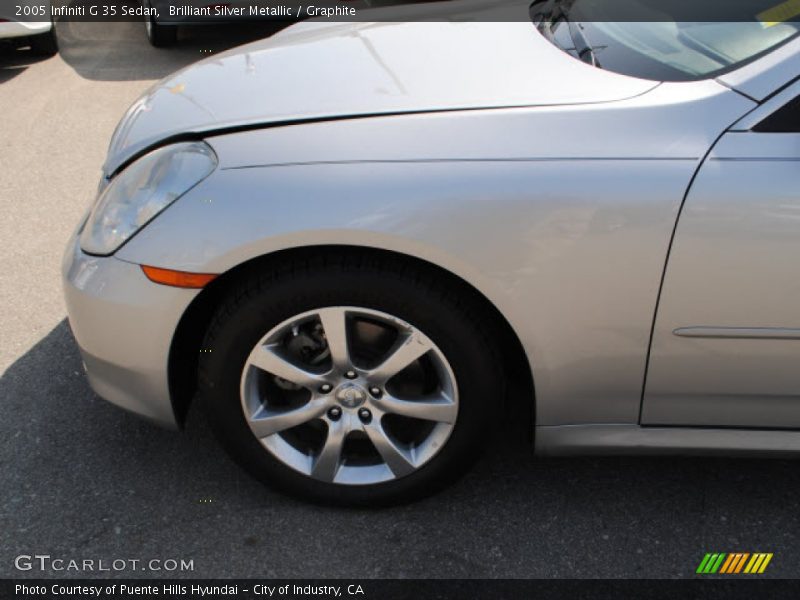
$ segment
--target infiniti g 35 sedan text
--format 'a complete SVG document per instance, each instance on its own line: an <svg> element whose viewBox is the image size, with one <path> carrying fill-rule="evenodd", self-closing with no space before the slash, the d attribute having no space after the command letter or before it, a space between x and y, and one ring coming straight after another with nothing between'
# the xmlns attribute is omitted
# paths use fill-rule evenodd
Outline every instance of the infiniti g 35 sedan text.
<svg viewBox="0 0 800 600"><path fill-rule="evenodd" d="M97 199L69 243L63 266L69 319L93 389L105 399L166 426L179 427L194 396L205 405L215 432L228 451L258 479L308 498L347 504L404 501L438 489L468 469L511 401L532 407L536 451L543 454L634 452L800 453L800 50L797 23L605 22L576 20L576 3L508 3L528 19L502 23L481 22L484 3L463 4L463 19L450 22L299 23L270 38L204 60L156 84L130 108L113 135ZM511 372L522 383L506 387Z"/></svg>

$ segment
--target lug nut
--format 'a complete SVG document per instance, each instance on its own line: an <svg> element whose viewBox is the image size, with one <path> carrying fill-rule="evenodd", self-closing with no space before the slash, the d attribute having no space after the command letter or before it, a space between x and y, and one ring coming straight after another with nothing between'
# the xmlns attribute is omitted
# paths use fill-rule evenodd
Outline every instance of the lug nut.
<svg viewBox="0 0 800 600"><path fill-rule="evenodd" d="M338 421L342 414L342 412L341 408L337 407L331 407L328 412L328 416L331 420L336 421Z"/></svg>
<svg viewBox="0 0 800 600"><path fill-rule="evenodd" d="M345 373L345 377L349 379L354 379L358 376L357 375L355 371L350 370Z"/></svg>
<svg viewBox="0 0 800 600"><path fill-rule="evenodd" d="M322 393L329 393L332 389L332 385L325 383L327 384L323 384L320 389Z"/></svg>
<svg viewBox="0 0 800 600"><path fill-rule="evenodd" d="M381 390L377 387L371 387L370 390L369 390L372 395L377 397L381 395Z"/></svg>
<svg viewBox="0 0 800 600"><path fill-rule="evenodd" d="M361 421L367 423L371 420L372 416L370 411L365 408L363 408L358 411L359 419L360 417Z"/></svg>

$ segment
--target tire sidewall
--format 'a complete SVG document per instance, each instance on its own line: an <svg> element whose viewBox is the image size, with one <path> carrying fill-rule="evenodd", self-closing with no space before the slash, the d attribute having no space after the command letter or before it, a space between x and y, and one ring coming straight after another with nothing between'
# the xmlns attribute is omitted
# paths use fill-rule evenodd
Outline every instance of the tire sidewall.
<svg viewBox="0 0 800 600"><path fill-rule="evenodd" d="M439 489L459 476L473 462L491 432L493 418L503 398L492 391L493 366L485 347L469 322L465 322L454 305L423 287L412 287L409 283L389 274L377 274L367 278L357 273L318 274L313 277L284 281L247 297L237 305L235 313L225 320L205 349L202 386L209 392L204 394L214 432L239 462L256 477L317 501L356 504L401 502ZM429 337L445 355L454 373L459 394L459 410L456 422L446 444L428 463L407 477L368 486L344 486L317 481L286 466L263 447L251 432L241 407L240 386L243 369L250 352L266 333L279 324L300 314L327 306L350 306L381 311L406 321Z"/></svg>
<svg viewBox="0 0 800 600"><path fill-rule="evenodd" d="M177 39L177 25L165 25L159 24L153 16L149 15L144 17L146 26L146 33L149 43L154 47L161 48L173 45ZM150 3L147 3L146 7L151 8Z"/></svg>

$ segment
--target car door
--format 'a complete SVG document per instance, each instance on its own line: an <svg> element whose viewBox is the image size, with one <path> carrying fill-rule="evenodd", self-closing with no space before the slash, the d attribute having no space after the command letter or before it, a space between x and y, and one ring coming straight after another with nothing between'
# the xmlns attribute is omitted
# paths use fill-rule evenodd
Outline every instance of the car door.
<svg viewBox="0 0 800 600"><path fill-rule="evenodd" d="M718 140L691 185L678 221L666 269L654 329L643 402L642 424L764 428L800 428L800 83L795 83L751 113Z"/></svg>

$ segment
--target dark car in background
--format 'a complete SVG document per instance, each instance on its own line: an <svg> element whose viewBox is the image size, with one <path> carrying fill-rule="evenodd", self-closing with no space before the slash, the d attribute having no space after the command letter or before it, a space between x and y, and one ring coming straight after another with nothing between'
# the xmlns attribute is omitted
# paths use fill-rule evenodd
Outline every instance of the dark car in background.
<svg viewBox="0 0 800 600"><path fill-rule="evenodd" d="M320 16L337 17L355 16L355 11L373 6L376 0L328 0L311 4L291 1L278 3L255 0L229 0L222 3L208 0L140 0L143 9L147 36L151 44L156 47L166 47L175 44L179 27L201 24L211 24L261 20L274 21L278 20L291 21Z"/></svg>

